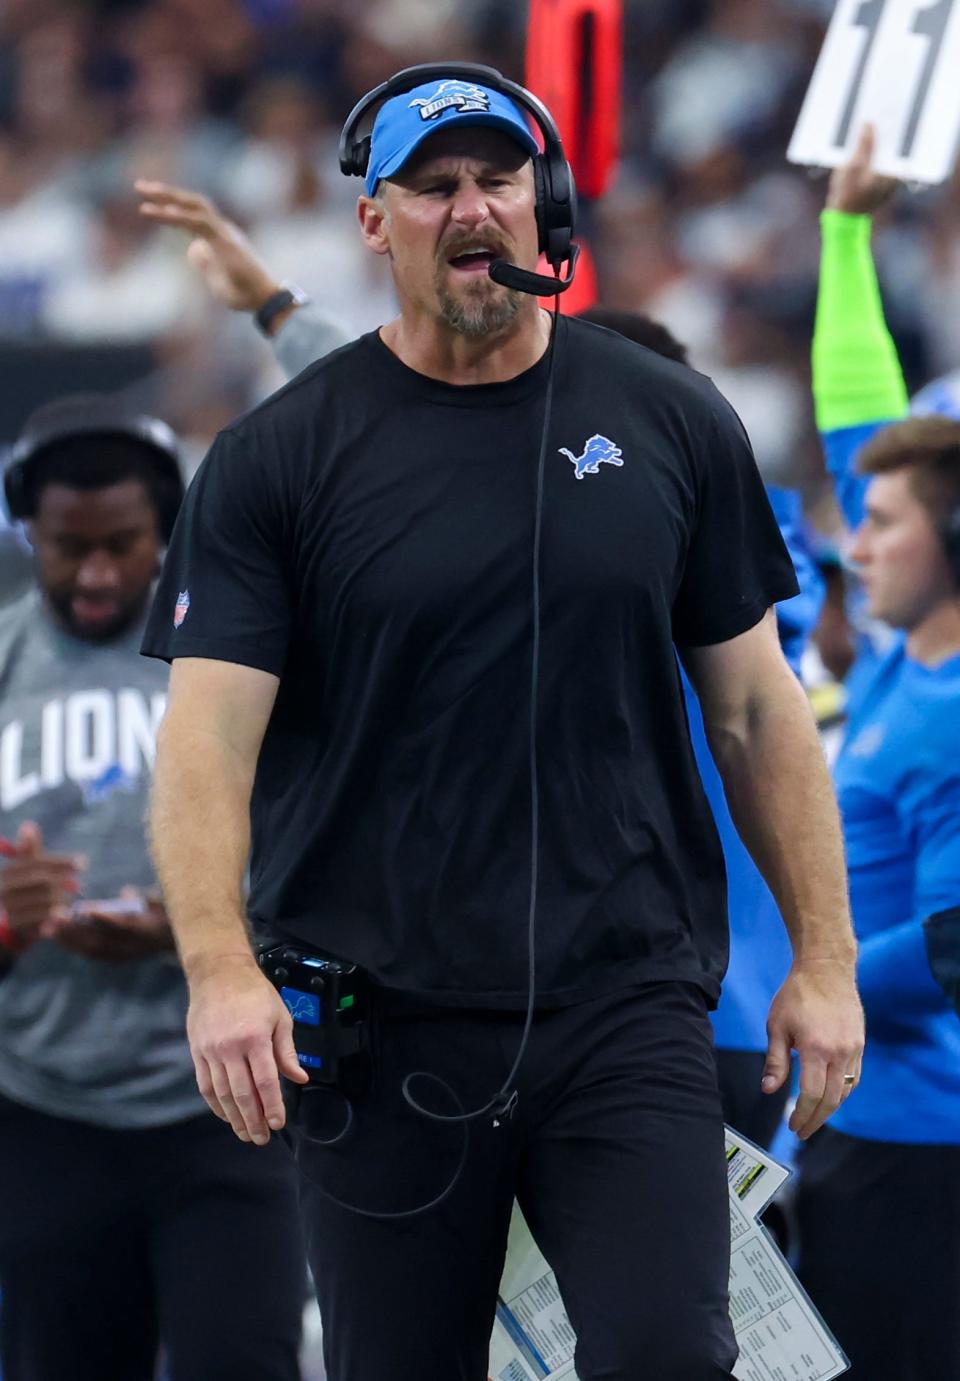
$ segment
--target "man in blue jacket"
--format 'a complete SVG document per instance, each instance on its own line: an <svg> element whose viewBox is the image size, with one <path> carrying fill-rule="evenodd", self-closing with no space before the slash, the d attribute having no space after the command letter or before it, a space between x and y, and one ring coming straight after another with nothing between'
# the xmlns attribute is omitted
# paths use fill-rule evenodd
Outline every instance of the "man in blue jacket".
<svg viewBox="0 0 960 1381"><path fill-rule="evenodd" d="M960 1024L931 968L928 920L952 913L960 901L960 422L945 416L908 416L908 398L895 348L886 328L870 248L871 216L891 197L896 185L872 173L869 131L851 164L835 173L823 222L823 259L813 362L818 419L841 507L856 535L849 554L862 574L867 615L894 630L881 643L865 639L849 688L849 727L835 773L845 832L853 916L860 944L858 978L870 1034L858 1093L801 1156L798 1203L802 1276L860 1375L872 1381L916 1381L960 1376ZM952 390L940 385L940 407L949 415Z"/></svg>

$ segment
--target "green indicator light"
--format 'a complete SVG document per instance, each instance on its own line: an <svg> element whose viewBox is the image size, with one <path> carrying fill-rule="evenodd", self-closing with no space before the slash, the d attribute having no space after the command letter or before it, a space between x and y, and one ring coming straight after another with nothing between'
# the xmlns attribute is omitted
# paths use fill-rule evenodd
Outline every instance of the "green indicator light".
<svg viewBox="0 0 960 1381"><path fill-rule="evenodd" d="M338 1010L343 1010L352 1007L355 1001L355 995L349 994L340 999L338 1006Z"/></svg>

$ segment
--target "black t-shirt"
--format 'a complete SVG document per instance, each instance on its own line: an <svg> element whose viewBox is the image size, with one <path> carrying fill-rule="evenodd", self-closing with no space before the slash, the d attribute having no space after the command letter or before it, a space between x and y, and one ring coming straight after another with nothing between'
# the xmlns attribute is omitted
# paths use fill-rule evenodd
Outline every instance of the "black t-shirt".
<svg viewBox="0 0 960 1381"><path fill-rule="evenodd" d="M433 381L409 369L373 333L326 357L219 436L192 484L169 551L143 646L149 655L204 657L261 668L281 680L260 756L252 799L251 916L362 966L384 987L445 1004L518 1008L526 1002L531 823L529 765L533 522L548 357L507 383L464 387ZM796 581L742 427L709 380L596 326L560 318L544 491L539 715L540 837L535 980L540 1003L555 1004L652 979L692 979L715 1000L728 954L722 852L692 757L674 646L725 642L753 626L772 603L796 594Z"/></svg>

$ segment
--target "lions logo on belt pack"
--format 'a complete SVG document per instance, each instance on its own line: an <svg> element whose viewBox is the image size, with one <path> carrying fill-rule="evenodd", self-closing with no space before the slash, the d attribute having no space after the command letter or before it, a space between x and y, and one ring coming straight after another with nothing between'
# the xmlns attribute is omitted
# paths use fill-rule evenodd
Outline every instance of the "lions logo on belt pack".
<svg viewBox="0 0 960 1381"><path fill-rule="evenodd" d="M559 448L559 452L567 457L575 467L575 479L582 480L586 474L597 474L602 463L623 467L622 450L615 442L599 434L594 434L585 444L584 450L580 456L576 456L568 449L564 447Z"/></svg>
<svg viewBox="0 0 960 1381"><path fill-rule="evenodd" d="M432 97L426 98L418 97L410 102L410 108L419 107L421 120L437 120L445 110L455 107L462 112L475 111L487 112L491 108L488 94L477 86L458 80L446 80L441 83Z"/></svg>
<svg viewBox="0 0 960 1381"><path fill-rule="evenodd" d="M182 625L185 619L191 603L190 595L188 590L179 592L175 607L173 620L174 628L177 629Z"/></svg>

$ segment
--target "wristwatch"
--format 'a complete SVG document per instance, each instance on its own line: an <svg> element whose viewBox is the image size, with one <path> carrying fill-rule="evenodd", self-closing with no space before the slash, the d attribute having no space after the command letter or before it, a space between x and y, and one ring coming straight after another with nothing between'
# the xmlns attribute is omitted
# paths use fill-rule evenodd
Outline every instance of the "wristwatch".
<svg viewBox="0 0 960 1381"><path fill-rule="evenodd" d="M277 315L289 307L306 305L310 300L305 292L292 283L285 283L266 300L253 316L260 333L269 338L271 334L271 326Z"/></svg>

